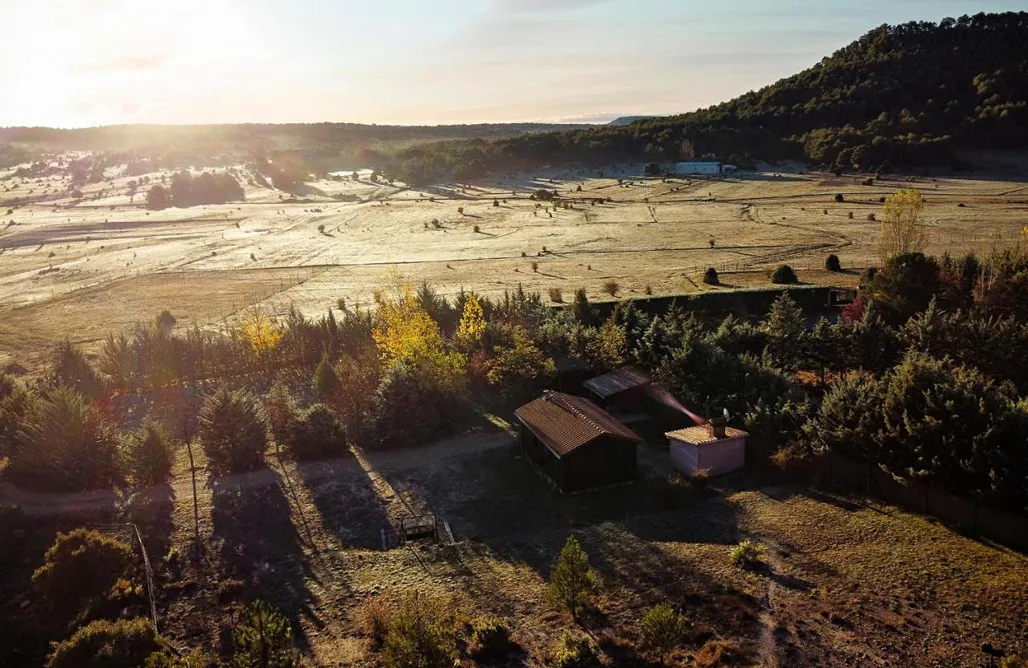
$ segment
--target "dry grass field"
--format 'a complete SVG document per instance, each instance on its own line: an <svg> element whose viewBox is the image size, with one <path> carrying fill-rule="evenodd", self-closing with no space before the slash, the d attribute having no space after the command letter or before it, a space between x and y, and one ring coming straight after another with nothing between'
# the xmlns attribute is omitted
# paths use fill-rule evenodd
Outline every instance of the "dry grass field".
<svg viewBox="0 0 1028 668"><path fill-rule="evenodd" d="M415 190L362 181L329 180L305 185L303 199L292 199L276 189L246 186L247 202L149 212L143 207L145 188L130 198L126 175L85 187L82 201L71 201L60 177L4 180L0 195L0 362L35 367L50 344L66 337L88 348L113 331L123 330L167 307L184 326L217 324L253 304L278 314L294 305L307 314L322 312L344 297L348 305L370 303L372 294L396 270L452 295L463 288L494 296L519 284L544 295L558 287L568 300L580 286L594 299L610 299L603 286L616 281L621 297L767 285L767 269L782 261L794 265L802 282L854 285L860 269L875 262L878 225L867 217L880 211L880 197L911 186L925 192L932 252L987 251L1017 242L1028 211L1028 185L1008 178L884 178L867 187L857 175L764 171L717 178L642 179L638 165L601 176L596 172L552 172L493 181L486 185ZM575 208L548 210L549 204L528 198L537 187L555 190ZM719 269L724 286L712 289L699 280L708 265ZM822 270L825 256L836 252L847 272L835 275Z"/></svg>
<svg viewBox="0 0 1028 668"><path fill-rule="evenodd" d="M641 609L663 600L684 608L690 619L689 641L675 656L676 665L855 666L977 666L982 641L1023 653L1028 651L1028 561L1024 556L968 539L918 516L869 502L783 486L751 475L730 477L711 489L668 483L669 458L653 437L640 450L640 480L630 487L579 496L556 495L522 460L506 432L488 430L411 451L356 452L352 458L299 465L273 457L266 471L199 484L200 533L206 552L179 572L158 563L158 613L162 632L180 646L220 646L243 605L243 596L268 598L295 620L300 642L316 666L374 665L359 619L362 607L379 597L391 601L413 591L449 596L468 616L496 615L508 620L519 648L507 665L544 665L549 648L572 621L545 601L545 583L554 560L568 534L578 535L602 578L597 610L584 622L605 666L633 665ZM52 499L3 490L3 502L15 501L37 518L40 530L24 541L26 569L4 573L3 587L17 592L52 535L49 522L93 525L130 518L140 523L155 562L172 547L187 555L194 530L192 486L182 451L170 486L123 499L107 493ZM456 545L418 544L383 552L379 531L402 516L433 512L452 526ZM732 566L729 548L745 538L768 546L767 571L750 572ZM141 497L161 500L144 514L135 510ZM19 610L20 597L7 608Z"/></svg>

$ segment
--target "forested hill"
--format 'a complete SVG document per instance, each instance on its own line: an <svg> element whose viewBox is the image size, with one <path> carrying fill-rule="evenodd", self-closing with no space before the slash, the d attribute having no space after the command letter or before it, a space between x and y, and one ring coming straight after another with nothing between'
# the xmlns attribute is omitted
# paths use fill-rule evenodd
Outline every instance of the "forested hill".
<svg viewBox="0 0 1028 668"><path fill-rule="evenodd" d="M1028 146L1028 12L1009 12L877 28L809 69L720 105L683 115L642 120L623 127L614 126L505 139L478 146L457 142L419 147L404 153L393 166L416 179L430 178L446 167L466 176L478 170L501 171L529 165L578 163L596 165L624 159L669 161L696 156L713 157L744 165L758 159L800 158L815 164L858 169L951 163L960 148L1007 148Z"/></svg>

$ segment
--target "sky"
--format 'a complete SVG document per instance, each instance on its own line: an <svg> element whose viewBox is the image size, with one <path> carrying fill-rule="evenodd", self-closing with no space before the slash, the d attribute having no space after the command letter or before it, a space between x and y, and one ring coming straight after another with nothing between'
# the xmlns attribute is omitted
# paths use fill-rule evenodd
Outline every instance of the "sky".
<svg viewBox="0 0 1028 668"><path fill-rule="evenodd" d="M523 0L79 0L0 0L4 36L0 69L0 126L80 127L128 123L351 122L406 125L520 121L602 122L621 115L681 113L723 101L804 69L878 25L986 12L1023 10L1025 2L938 0Z"/></svg>

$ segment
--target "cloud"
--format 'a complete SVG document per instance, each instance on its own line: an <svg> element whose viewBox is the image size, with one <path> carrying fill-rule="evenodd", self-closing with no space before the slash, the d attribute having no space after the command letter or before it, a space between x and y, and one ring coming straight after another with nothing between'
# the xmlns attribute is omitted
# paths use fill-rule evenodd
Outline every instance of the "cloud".
<svg viewBox="0 0 1028 668"><path fill-rule="evenodd" d="M154 69L161 66L168 58L164 55L128 55L126 56L117 56L91 62L84 63L79 69L85 71L95 70L114 71L142 71Z"/></svg>
<svg viewBox="0 0 1028 668"><path fill-rule="evenodd" d="M577 10L605 3L610 0L494 0L493 9L503 13L515 13L556 12Z"/></svg>

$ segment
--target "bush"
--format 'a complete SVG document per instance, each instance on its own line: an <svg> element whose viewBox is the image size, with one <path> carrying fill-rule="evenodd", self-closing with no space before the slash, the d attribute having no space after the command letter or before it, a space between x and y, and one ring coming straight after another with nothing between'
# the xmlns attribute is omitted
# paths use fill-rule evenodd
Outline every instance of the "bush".
<svg viewBox="0 0 1028 668"><path fill-rule="evenodd" d="M761 545L749 540L744 540L732 548L730 553L732 562L735 566L746 569L753 569L763 564L763 558L766 553L766 549Z"/></svg>
<svg viewBox="0 0 1028 668"><path fill-rule="evenodd" d="M834 254L830 254L826 259L825 264L825 269L832 272L841 272L841 264L838 256Z"/></svg>
<svg viewBox="0 0 1028 668"><path fill-rule="evenodd" d="M487 617L475 621L471 627L471 637L469 641L469 650L472 657L477 661L495 661L509 654L516 647L510 636L510 629L506 622L502 619L494 617Z"/></svg>
<svg viewBox="0 0 1028 668"><path fill-rule="evenodd" d="M705 488L709 485L710 479L709 469L698 469L689 477L689 481L692 486L697 489L701 489Z"/></svg>
<svg viewBox="0 0 1028 668"><path fill-rule="evenodd" d="M741 665L747 656L735 641L721 640L710 640L697 652L694 658L694 665L698 668L712 668L719 666Z"/></svg>
<svg viewBox="0 0 1028 668"><path fill-rule="evenodd" d="M619 291L619 284L615 281L606 281L603 286L604 291L608 293L611 297L616 297Z"/></svg>
<svg viewBox="0 0 1028 668"><path fill-rule="evenodd" d="M859 278L859 284L861 289L870 288L878 272L877 267L868 267L862 271Z"/></svg>
<svg viewBox="0 0 1028 668"><path fill-rule="evenodd" d="M382 659L385 666L396 668L428 668L453 666L457 659L457 638L453 621L446 612L446 601L421 596L417 593L404 599L391 621L382 649Z"/></svg>
<svg viewBox="0 0 1028 668"><path fill-rule="evenodd" d="M666 662L667 656L684 641L688 626L685 616L674 610L668 603L661 603L645 611L642 620L642 634L644 647L656 653L662 666Z"/></svg>
<svg viewBox="0 0 1028 668"><path fill-rule="evenodd" d="M480 233L480 226L476 224L475 226L474 224L473 231L476 233Z"/></svg>
<svg viewBox="0 0 1028 668"><path fill-rule="evenodd" d="M49 372L49 381L52 386L57 387L69 388L92 397L97 396L102 389L102 385L94 370L81 351L66 340L56 348Z"/></svg>
<svg viewBox="0 0 1028 668"><path fill-rule="evenodd" d="M357 610L355 616L355 626L360 634L370 639L374 648L378 650L383 644L391 623L393 612L382 596L364 601Z"/></svg>
<svg viewBox="0 0 1028 668"><path fill-rule="evenodd" d="M539 266L538 262L533 261L531 264L532 271L534 272L538 272Z"/></svg>
<svg viewBox="0 0 1028 668"><path fill-rule="evenodd" d="M715 268L709 267L704 273L702 281L706 284L711 285L719 285L719 277L717 272Z"/></svg>
<svg viewBox="0 0 1028 668"><path fill-rule="evenodd" d="M793 269L788 264L782 264L775 268L771 275L771 282L777 284L794 284L798 283L798 279Z"/></svg>
<svg viewBox="0 0 1028 668"><path fill-rule="evenodd" d="M288 439L296 411L293 399L282 383L275 383L264 401L264 410L273 437L279 445L285 444Z"/></svg>
<svg viewBox="0 0 1028 668"><path fill-rule="evenodd" d="M555 303L562 303L563 299L562 290L559 288L550 288L548 292L550 300Z"/></svg>
<svg viewBox="0 0 1028 668"><path fill-rule="evenodd" d="M316 368L312 381L313 386L322 400L329 400L342 390L342 384L331 362L327 353L324 353L319 363Z"/></svg>
<svg viewBox="0 0 1028 668"><path fill-rule="evenodd" d="M16 418L14 440L8 444L10 462L8 473L11 480L31 488L49 491L78 491L109 488L121 478L121 464L118 457L118 446L116 434L112 426L106 423L96 406L83 395L69 388L58 388L36 402L27 397ZM5 409L6 418L0 415L0 423L10 421L12 413Z"/></svg>
<svg viewBox="0 0 1028 668"><path fill-rule="evenodd" d="M293 457L299 460L320 459L335 456L346 452L346 433L341 423L333 411L327 405L318 403L298 414L290 424L288 437L286 443Z"/></svg>
<svg viewBox="0 0 1028 668"><path fill-rule="evenodd" d="M46 664L46 668L137 668L143 665L148 656L162 648L152 622L143 618L112 621L97 620L77 630L70 638L55 644Z"/></svg>
<svg viewBox="0 0 1028 668"><path fill-rule="evenodd" d="M845 200L843 194L839 193L834 196L834 201L837 203L843 203Z"/></svg>
<svg viewBox="0 0 1028 668"><path fill-rule="evenodd" d="M243 595L245 587L244 582L238 579L226 579L219 582L217 588L217 599L220 604L224 605L241 599Z"/></svg>
<svg viewBox="0 0 1028 668"><path fill-rule="evenodd" d="M133 549L123 542L101 534L95 530L80 528L67 533L59 533L54 543L45 553L44 564L32 574L32 584L57 615L63 619L75 619L86 606L92 604L112 590L116 583L128 573L135 559Z"/></svg>
<svg viewBox="0 0 1028 668"><path fill-rule="evenodd" d="M145 422L141 428L126 439L127 461L134 482L138 485L147 485L165 482L170 475L174 460L174 448L172 438L161 425L153 422Z"/></svg>
<svg viewBox="0 0 1028 668"><path fill-rule="evenodd" d="M267 428L261 411L253 397L246 393L223 388L207 399L199 415L199 436L201 445L208 460L208 468L214 476L254 470L262 466L268 442Z"/></svg>
<svg viewBox="0 0 1028 668"><path fill-rule="evenodd" d="M657 176L661 174L661 169L658 163L650 162L652 163L647 163L644 167L644 174L647 176Z"/></svg>
<svg viewBox="0 0 1028 668"><path fill-rule="evenodd" d="M248 607L244 615L243 623L232 631L234 651L231 666L239 668L293 668L300 665L300 654L293 643L293 633L288 620L265 602L258 601Z"/></svg>
<svg viewBox="0 0 1028 668"><path fill-rule="evenodd" d="M556 668L580 668L590 664L594 654L592 647L587 638L578 635L569 630L565 630L551 649L549 657L549 663Z"/></svg>
<svg viewBox="0 0 1028 668"><path fill-rule="evenodd" d="M581 612L590 604L592 594L596 585L596 577L588 562L588 556L574 536L569 536L552 570L547 595L551 602L568 610L576 622Z"/></svg>

